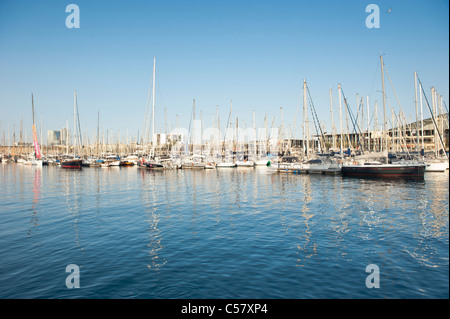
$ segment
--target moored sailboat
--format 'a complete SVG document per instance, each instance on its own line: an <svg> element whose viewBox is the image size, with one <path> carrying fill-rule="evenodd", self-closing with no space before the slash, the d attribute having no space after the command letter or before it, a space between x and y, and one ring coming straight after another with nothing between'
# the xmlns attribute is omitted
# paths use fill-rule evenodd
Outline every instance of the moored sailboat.
<svg viewBox="0 0 450 319"><path fill-rule="evenodd" d="M237 167L254 167L255 165L253 161L246 159L243 159L236 161L235 164Z"/></svg>
<svg viewBox="0 0 450 319"><path fill-rule="evenodd" d="M273 165L275 167L278 172L297 173L305 172L303 163L300 160L297 156L285 156L281 158L279 162Z"/></svg>
<svg viewBox="0 0 450 319"><path fill-rule="evenodd" d="M163 164L160 163L155 161L149 161L151 162L147 162L146 165L147 169L156 170L163 170L164 168Z"/></svg>
<svg viewBox="0 0 450 319"><path fill-rule="evenodd" d="M341 169L342 175L356 177L379 177L402 178L423 178L424 176L426 166L424 162L410 161L390 163L388 157L387 135L386 108L385 103L386 95L385 97L384 76L384 71L383 57L380 55L381 67L382 90L383 96L384 126L384 140L385 146L384 157L378 161L366 161L362 163L359 163L355 161L350 163L344 163Z"/></svg>
<svg viewBox="0 0 450 319"><path fill-rule="evenodd" d="M425 171L428 172L444 172L449 169L449 163L448 159L431 159L429 160L425 160L426 167Z"/></svg>
<svg viewBox="0 0 450 319"><path fill-rule="evenodd" d="M69 158L62 160L60 164L61 168L74 169L81 169L82 167L82 159L77 157L76 155L77 141L77 133L76 135L77 130L77 126L76 124L78 111L77 113L77 104L76 91L74 91L74 151L73 158Z"/></svg>
<svg viewBox="0 0 450 319"><path fill-rule="evenodd" d="M38 141L36 130L35 120L34 111L34 104L33 93L32 96L32 106L33 124L32 128L33 132L33 143L35 151L34 157L30 158L31 165L39 166L43 166L43 162L41 158L42 157Z"/></svg>
<svg viewBox="0 0 450 319"><path fill-rule="evenodd" d="M204 169L206 165L206 163L204 160L205 157L202 155L193 155L187 159L184 160L181 164L181 169Z"/></svg>
<svg viewBox="0 0 450 319"><path fill-rule="evenodd" d="M232 168L236 167L236 164L230 161L223 161L225 162L217 163L216 166L218 168Z"/></svg>
<svg viewBox="0 0 450 319"><path fill-rule="evenodd" d="M325 158L320 158L312 159L303 164L303 166L304 170L308 173L325 174L339 174L341 171L341 165L335 160L327 157Z"/></svg>
<svg viewBox="0 0 450 319"><path fill-rule="evenodd" d="M268 157L262 157L258 158L255 162L255 166L268 166L270 163L270 158Z"/></svg>
<svg viewBox="0 0 450 319"><path fill-rule="evenodd" d="M382 163L378 161L372 161L359 164L343 164L341 171L344 176L365 177L390 177L423 178L425 170L426 165L423 163L413 163L415 162L407 163Z"/></svg>
<svg viewBox="0 0 450 319"><path fill-rule="evenodd" d="M67 159L62 161L60 167L61 165L61 168L77 169L81 169L82 167L82 159L77 158L73 158L71 159Z"/></svg>

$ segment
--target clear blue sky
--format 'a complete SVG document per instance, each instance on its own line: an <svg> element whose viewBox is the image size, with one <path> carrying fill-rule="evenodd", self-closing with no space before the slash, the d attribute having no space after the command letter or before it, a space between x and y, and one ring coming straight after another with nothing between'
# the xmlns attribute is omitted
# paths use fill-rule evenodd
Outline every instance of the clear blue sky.
<svg viewBox="0 0 450 319"><path fill-rule="evenodd" d="M281 106L286 125L292 124L301 98L302 81L306 79L321 122L330 130L329 88L333 89L335 108L337 104L337 89L340 82L351 107L356 114L356 94L367 96L381 103L381 81L379 55L384 53L384 61L405 112L415 119L413 72L417 71L430 100L430 87L434 86L449 106L449 4L447 0L419 1L364 1L360 0L332 1L212 1L48 1L0 0L0 133L15 124L17 137L22 114L24 129L31 133L31 93L34 94L38 127L42 116L45 137L48 129L61 129L69 119L69 127L73 126L73 90L77 91L82 130L88 130L92 137L96 132L98 110L102 130L120 131L121 136L142 133L148 91L152 75L153 57L156 56L156 120L159 132L163 130L165 107L169 129L176 125L176 114L179 114L179 125L188 128L194 98L198 118L202 110L204 126L210 126L218 104L222 128L227 120L231 99L233 103L233 114L250 126L255 109L258 126L262 127L265 114L279 126ZM365 24L366 16L365 8L372 2L380 7L380 29L368 29ZM66 5L76 3L80 9L80 29L66 29ZM387 96L392 106L398 111L398 105L386 77ZM296 131L301 132L302 112L299 108ZM334 119L338 121L336 109Z"/></svg>

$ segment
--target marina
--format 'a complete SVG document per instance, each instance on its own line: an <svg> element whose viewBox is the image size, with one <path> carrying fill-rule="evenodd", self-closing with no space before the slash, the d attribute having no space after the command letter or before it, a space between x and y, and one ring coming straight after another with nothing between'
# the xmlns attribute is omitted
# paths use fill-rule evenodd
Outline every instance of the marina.
<svg viewBox="0 0 450 319"><path fill-rule="evenodd" d="M84 1L59 7L50 2L17 1L0 4L0 299L153 299L152 310L171 318L193 314L216 316L243 313L275 318L302 315L294 301L316 299L449 299L449 166L448 3L412 1L402 7L351 2L265 1L124 2ZM286 315L278 313L287 303L296 306Z"/></svg>
<svg viewBox="0 0 450 319"><path fill-rule="evenodd" d="M297 147L291 145L296 141L285 139L284 124L282 119L278 132L282 132L276 140L270 139L266 125L263 139L257 137L257 130L253 119L253 129L242 137L236 120L236 129L231 129L232 103L230 103L230 112L222 142L220 126L214 127L213 133L205 137L201 121L200 140L196 131L195 102L194 98L191 117L193 125L192 131L187 130L187 138L173 133L169 136L175 136L186 142L170 140L163 144L157 142L155 131L155 80L156 58L153 59L151 130L147 135L153 137L146 144L143 138L141 144L127 145L121 147L119 143L113 147L118 154L104 153L104 146L99 144L99 131L97 127L97 144L85 146L82 144L77 96L74 90L73 107L73 144L69 147L70 132L67 127L65 154L55 154L53 148L48 159L41 154L41 148L37 137L34 113L34 99L32 93L33 135L33 152L26 155L15 155L23 149L16 144L2 147L0 157L2 163L15 162L41 166L55 163L63 168L78 169L89 167L138 166L153 170L176 169L252 168L256 165L269 166L276 172L309 173L316 174L343 174L347 176L401 178L423 178L425 171L446 173L449 168L449 121L448 112L444 114L443 99L432 87L432 105L429 104L418 74L414 72L416 114L418 118L418 94L420 94L421 113L422 121L415 123L414 136L412 123L406 124L399 120L395 128L393 119L391 129L387 125L384 74L387 70L380 54L380 63L383 100L383 127L379 130L371 132L368 125L366 135L363 134L348 104L340 84L338 88L339 96L340 134L332 133L332 144L327 144L318 118L314 124L320 128L320 135L309 136L308 112L317 117L313 102L308 103L307 99L310 95L306 80L303 81L303 98L304 135ZM429 109L433 126L432 150L429 145L425 154L423 119L423 99ZM345 118L352 118L354 134L349 134L348 122L346 135L342 123L342 103L341 96L344 96ZM361 125L364 121L363 108L363 99L361 99ZM124 148L129 150L134 148L134 153L122 153ZM332 97L330 89L330 108L333 115ZM227 131L231 131L231 139L227 139ZM367 109L369 110L369 97L367 97ZM368 124L371 114L367 113ZM146 124L150 117L146 114ZM376 110L373 116L379 116ZM281 107L281 119L283 115Z"/></svg>

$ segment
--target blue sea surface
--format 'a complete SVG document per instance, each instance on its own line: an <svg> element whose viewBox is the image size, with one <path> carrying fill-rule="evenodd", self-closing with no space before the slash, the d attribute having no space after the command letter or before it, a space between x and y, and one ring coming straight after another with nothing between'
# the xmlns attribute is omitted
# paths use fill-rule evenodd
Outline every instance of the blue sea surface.
<svg viewBox="0 0 450 319"><path fill-rule="evenodd" d="M252 299L427 298L449 298L449 173L427 173L422 181L390 180L372 180L323 175L299 175L272 173L265 168L239 168L235 169L150 171L133 167L88 168L69 170L54 166L40 168L16 164L1 164L0 169L0 293L1 299L34 298L118 298L185 299L189 298ZM73 274L65 271L68 265L78 265L80 288L67 288L66 279ZM379 288L367 288L366 281L372 274L365 268L375 264L379 269Z"/></svg>

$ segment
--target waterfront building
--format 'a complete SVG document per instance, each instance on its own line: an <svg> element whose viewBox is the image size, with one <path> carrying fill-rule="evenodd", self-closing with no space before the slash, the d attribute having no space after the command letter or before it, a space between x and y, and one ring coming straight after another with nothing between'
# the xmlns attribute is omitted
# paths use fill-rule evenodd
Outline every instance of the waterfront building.
<svg viewBox="0 0 450 319"><path fill-rule="evenodd" d="M60 131L60 143L61 145L65 145L67 144L69 140L69 136L68 129L66 128L62 128Z"/></svg>
<svg viewBox="0 0 450 319"><path fill-rule="evenodd" d="M48 130L47 135L47 146L51 146L58 145L61 143L60 135L60 131L52 130Z"/></svg>

